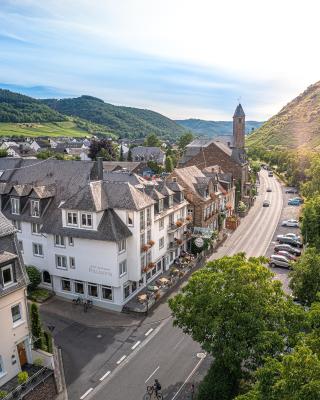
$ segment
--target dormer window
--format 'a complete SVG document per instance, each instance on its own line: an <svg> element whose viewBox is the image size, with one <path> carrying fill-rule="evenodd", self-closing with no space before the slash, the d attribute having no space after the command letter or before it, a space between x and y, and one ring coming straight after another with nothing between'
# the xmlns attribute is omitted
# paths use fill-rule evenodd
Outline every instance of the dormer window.
<svg viewBox="0 0 320 400"><path fill-rule="evenodd" d="M20 199L16 198L11 198L11 213L17 215L21 214L20 213Z"/></svg>
<svg viewBox="0 0 320 400"><path fill-rule="evenodd" d="M12 266L11 264L2 268L2 278L3 286L5 287L10 285L13 284L14 280Z"/></svg>
<svg viewBox="0 0 320 400"><path fill-rule="evenodd" d="M169 195L169 199L168 204L169 202L169 208L173 206L173 195Z"/></svg>
<svg viewBox="0 0 320 400"><path fill-rule="evenodd" d="M76 212L67 212L67 225L72 226L78 226L78 216Z"/></svg>
<svg viewBox="0 0 320 400"><path fill-rule="evenodd" d="M88 228L92 228L92 214L88 213L81 213L81 227Z"/></svg>
<svg viewBox="0 0 320 400"><path fill-rule="evenodd" d="M159 202L158 206L159 204L159 213L163 211L164 205L164 200L162 199L160 199Z"/></svg>
<svg viewBox="0 0 320 400"><path fill-rule="evenodd" d="M180 202L183 202L184 200L184 194L182 191L180 194Z"/></svg>
<svg viewBox="0 0 320 400"><path fill-rule="evenodd" d="M34 217L40 217L40 204L39 200L31 200L30 207L31 207L30 212L31 210L31 216Z"/></svg>

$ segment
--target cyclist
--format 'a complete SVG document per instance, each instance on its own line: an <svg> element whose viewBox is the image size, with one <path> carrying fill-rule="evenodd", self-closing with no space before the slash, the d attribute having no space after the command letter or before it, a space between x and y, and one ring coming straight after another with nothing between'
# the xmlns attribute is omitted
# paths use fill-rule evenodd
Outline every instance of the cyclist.
<svg viewBox="0 0 320 400"><path fill-rule="evenodd" d="M157 380L159 379L155 379L154 388L156 396L158 397L158 392L161 391L161 385L159 381Z"/></svg>

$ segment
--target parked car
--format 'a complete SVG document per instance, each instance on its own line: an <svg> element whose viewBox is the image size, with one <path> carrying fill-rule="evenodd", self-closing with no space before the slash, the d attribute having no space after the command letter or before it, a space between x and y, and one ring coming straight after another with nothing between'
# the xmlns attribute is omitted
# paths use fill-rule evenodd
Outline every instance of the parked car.
<svg viewBox="0 0 320 400"><path fill-rule="evenodd" d="M268 177L273 177L273 172L271 171L268 172Z"/></svg>
<svg viewBox="0 0 320 400"><path fill-rule="evenodd" d="M288 219L290 220L284 220L281 225L283 226L290 227L298 228L299 226L299 222L297 220L293 219Z"/></svg>
<svg viewBox="0 0 320 400"><path fill-rule="evenodd" d="M298 240L296 240L290 237L288 237L284 235L278 235L277 238L277 242L278 240L280 244L283 243L289 244L290 245L294 247L302 248L303 246L302 242Z"/></svg>
<svg viewBox="0 0 320 400"><path fill-rule="evenodd" d="M292 254L287 251L283 250L281 250L276 253L285 257L289 260L291 261L295 261L297 258L296 256Z"/></svg>
<svg viewBox="0 0 320 400"><path fill-rule="evenodd" d="M290 262L285 256L276 254L275 255L271 255L269 263L270 266L274 268L275 267L291 268L290 267Z"/></svg>
<svg viewBox="0 0 320 400"><path fill-rule="evenodd" d="M263 203L263 207L269 207L270 205L270 201L268 200L264 200Z"/></svg>
<svg viewBox="0 0 320 400"><path fill-rule="evenodd" d="M276 246L275 244L274 250L276 253L280 251L286 251L296 256L300 256L301 254L301 250L297 248L290 246L292 245L286 244L277 244Z"/></svg>
<svg viewBox="0 0 320 400"><path fill-rule="evenodd" d="M285 193L290 194L297 194L298 192L299 191L295 188L287 188L285 191Z"/></svg>
<svg viewBox="0 0 320 400"><path fill-rule="evenodd" d="M293 238L292 239L299 241L301 241L301 239L300 235L298 235L294 233L290 233L292 232L288 233L287 233L282 236Z"/></svg>
<svg viewBox="0 0 320 400"><path fill-rule="evenodd" d="M269 189L268 187L266 191L268 192L272 192L272 190L269 186Z"/></svg>
<svg viewBox="0 0 320 400"><path fill-rule="evenodd" d="M300 202L301 205L304 201L303 198L299 197L295 197L293 198L292 199L292 200L296 200Z"/></svg>
<svg viewBox="0 0 320 400"><path fill-rule="evenodd" d="M288 205L297 206L299 206L301 204L300 200L296 199L289 199L288 201Z"/></svg>

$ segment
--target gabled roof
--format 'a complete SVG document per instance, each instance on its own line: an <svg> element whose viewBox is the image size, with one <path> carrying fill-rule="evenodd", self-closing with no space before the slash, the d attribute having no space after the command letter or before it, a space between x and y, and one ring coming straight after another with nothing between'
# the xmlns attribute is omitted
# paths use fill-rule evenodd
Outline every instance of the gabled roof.
<svg viewBox="0 0 320 400"><path fill-rule="evenodd" d="M7 236L12 234L17 231L16 230L15 228L3 214L4 213L0 212L0 237L1 237Z"/></svg>
<svg viewBox="0 0 320 400"><path fill-rule="evenodd" d="M103 164L103 168L104 170L109 172L121 169L124 169L130 172L132 172L141 165L141 162L135 162L117 161L104 161Z"/></svg>
<svg viewBox="0 0 320 400"><path fill-rule="evenodd" d="M240 103L239 102L238 106L237 106L235 111L233 117L245 117L245 114L242 107Z"/></svg>
<svg viewBox="0 0 320 400"><path fill-rule="evenodd" d="M33 187L31 192L30 195L32 197L36 197L40 199L45 198L53 197L55 194L55 185L46 185L48 186L42 185L44 186L39 186Z"/></svg>
<svg viewBox="0 0 320 400"><path fill-rule="evenodd" d="M28 184L24 184L20 185L14 185L10 193L11 195L16 196L22 197L24 196L28 196L30 193L32 189L32 186Z"/></svg>

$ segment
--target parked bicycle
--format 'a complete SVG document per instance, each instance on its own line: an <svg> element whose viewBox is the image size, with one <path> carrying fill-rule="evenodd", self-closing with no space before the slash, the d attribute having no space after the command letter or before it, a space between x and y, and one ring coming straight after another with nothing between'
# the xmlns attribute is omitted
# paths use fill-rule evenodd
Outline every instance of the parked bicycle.
<svg viewBox="0 0 320 400"><path fill-rule="evenodd" d="M74 299L72 300L73 304L78 305L82 304L83 303L83 299L80 297L76 298L78 299Z"/></svg>
<svg viewBox="0 0 320 400"><path fill-rule="evenodd" d="M92 300L86 300L83 305L84 305L84 312L87 312L88 308L92 308L93 304Z"/></svg>

